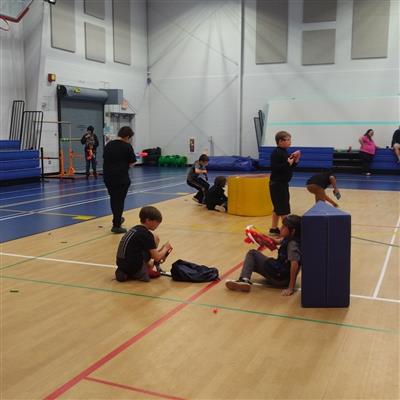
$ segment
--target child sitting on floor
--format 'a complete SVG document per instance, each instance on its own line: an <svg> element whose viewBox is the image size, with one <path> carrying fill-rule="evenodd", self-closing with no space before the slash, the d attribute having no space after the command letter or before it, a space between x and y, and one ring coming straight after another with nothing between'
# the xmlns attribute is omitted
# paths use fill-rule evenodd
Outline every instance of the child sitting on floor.
<svg viewBox="0 0 400 400"><path fill-rule="evenodd" d="M280 231L280 238L271 238L279 245L278 256L276 259L268 257L257 250L250 250L246 255L239 279L235 281L230 280L226 282L226 287L231 290L250 292L252 283L250 280L252 273L256 272L263 276L267 279L267 283L277 287L285 287L281 294L288 297L294 293L296 280L301 264L300 244L301 224L301 217L292 214L283 219Z"/></svg>
<svg viewBox="0 0 400 400"><path fill-rule="evenodd" d="M152 278L160 277L160 272L154 269L155 265L165 259L172 247L169 242L166 243L158 249L159 239L157 235L153 232L160 224L162 220L162 216L160 212L157 208L150 206L145 206L140 211L139 216L141 224L133 227L123 236L119 244L116 260L117 268L115 272L116 280L120 282L124 282L131 279L147 282Z"/></svg>

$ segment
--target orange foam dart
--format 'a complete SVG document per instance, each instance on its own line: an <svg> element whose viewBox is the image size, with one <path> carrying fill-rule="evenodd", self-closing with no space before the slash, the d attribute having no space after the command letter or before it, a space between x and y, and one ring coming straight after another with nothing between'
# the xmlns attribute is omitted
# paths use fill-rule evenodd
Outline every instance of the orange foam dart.
<svg viewBox="0 0 400 400"><path fill-rule="evenodd" d="M252 225L247 226L245 230L246 238L243 240L247 243L253 243L259 246L257 250L261 251L267 248L272 251L277 249L277 247L275 241L268 236L258 231L253 225Z"/></svg>

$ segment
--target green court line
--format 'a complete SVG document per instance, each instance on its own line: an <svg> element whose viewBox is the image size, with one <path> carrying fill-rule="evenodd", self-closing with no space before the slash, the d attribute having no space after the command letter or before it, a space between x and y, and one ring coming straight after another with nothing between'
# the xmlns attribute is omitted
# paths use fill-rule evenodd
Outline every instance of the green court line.
<svg viewBox="0 0 400 400"><path fill-rule="evenodd" d="M267 126L343 126L341 125L348 126L357 126L361 125L376 126L392 126L392 125L396 126L400 124L400 120L398 121L291 121L267 122Z"/></svg>
<svg viewBox="0 0 400 400"><path fill-rule="evenodd" d="M0 267L0 271L31 261L35 260L35 258L44 257L58 252L61 251L74 247L94 241L105 237L111 235L107 233L107 234L102 235L95 238L93 238L83 241L78 242L80 243L75 243L68 246L65 246L59 249L48 252L37 256L33 256L32 258L22 260L13 264L7 265L3 267Z"/></svg>
<svg viewBox="0 0 400 400"><path fill-rule="evenodd" d="M183 304L187 304L202 307L229 311L233 311L242 313L268 317L280 318L284 319L301 321L324 325L330 325L344 328L357 329L365 331L393 334L398 335L400 331L391 329L377 328L367 326L337 322L325 320L320 320L304 317L293 316L285 314L272 313L260 311L250 310L214 304L202 303L186 301L181 299L142 294L144 293L128 292L104 288L100 288L57 282L40 280L2 275L0 278L22 281L34 283L51 285L102 292L146 298L152 300L160 300Z"/></svg>

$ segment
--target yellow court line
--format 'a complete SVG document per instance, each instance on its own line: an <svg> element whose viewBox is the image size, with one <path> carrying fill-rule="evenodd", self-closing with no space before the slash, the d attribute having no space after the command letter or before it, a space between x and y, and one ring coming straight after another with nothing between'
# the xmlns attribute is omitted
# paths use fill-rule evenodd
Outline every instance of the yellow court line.
<svg viewBox="0 0 400 400"><path fill-rule="evenodd" d="M73 219L84 220L89 220L95 218L96 218L96 216L82 215L71 214L63 213L44 212L43 212L39 212L38 214L50 215L63 216L72 217Z"/></svg>

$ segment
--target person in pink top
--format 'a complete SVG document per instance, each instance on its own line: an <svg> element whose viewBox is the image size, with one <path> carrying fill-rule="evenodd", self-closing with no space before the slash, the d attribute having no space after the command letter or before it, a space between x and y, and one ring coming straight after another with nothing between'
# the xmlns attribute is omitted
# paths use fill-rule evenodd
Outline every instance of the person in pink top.
<svg viewBox="0 0 400 400"><path fill-rule="evenodd" d="M372 138L374 134L374 129L368 129L364 135L359 138L359 142L361 146L359 151L360 157L362 161L362 170L365 175L369 176L371 175L370 170L370 165L372 161L375 154L377 148L378 148Z"/></svg>

